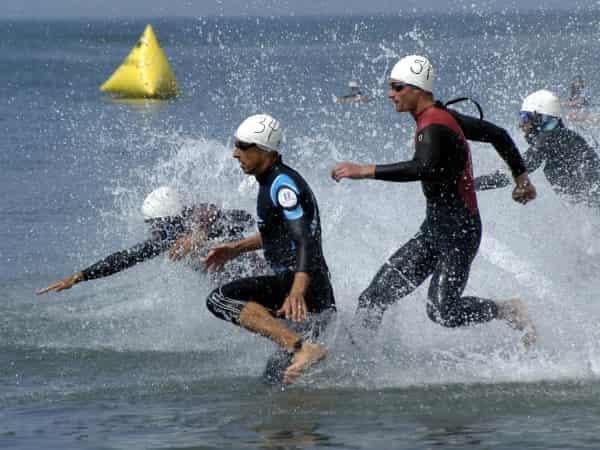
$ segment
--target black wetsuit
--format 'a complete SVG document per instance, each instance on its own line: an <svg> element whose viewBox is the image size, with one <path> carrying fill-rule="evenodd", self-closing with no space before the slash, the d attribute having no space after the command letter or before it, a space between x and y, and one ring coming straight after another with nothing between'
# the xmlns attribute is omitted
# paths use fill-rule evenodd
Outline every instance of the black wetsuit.
<svg viewBox="0 0 600 450"><path fill-rule="evenodd" d="M205 204L192 208L186 208L180 216L157 220L151 227L152 237L128 249L114 253L90 266L82 271L85 280L95 279L112 275L149 259L153 258L170 249L178 238L193 231L193 228L203 228L209 240L219 238L233 240L241 238L245 232L254 226L254 220L249 213L239 210L220 210L215 205Z"/></svg>
<svg viewBox="0 0 600 450"><path fill-rule="evenodd" d="M579 134L566 128L561 121L556 129L548 131L540 131L529 135L528 140L531 145L524 155L526 166L530 173L536 170L544 163L543 172L556 194L564 195L573 202L585 202L592 205L600 206L600 157L586 142ZM508 185L510 181L509 177L502 172L498 171L492 174L481 176L475 179L477 190L482 190L500 188Z"/></svg>
<svg viewBox="0 0 600 450"><path fill-rule="evenodd" d="M417 118L417 128L415 140L416 151L412 160L388 165L376 165L375 179L400 182L420 181L427 201L426 217L418 233L394 254L379 271L367 289L361 294L357 312L366 327L377 327L386 308L397 300L409 294L432 275L428 296L427 312L430 319L444 326L453 327L488 321L496 317L498 309L493 301L477 297L460 297L467 283L471 264L478 250L482 229L473 182L470 150L466 139L492 143L517 176L526 171L518 151L506 131L490 123L444 109L439 103L423 111Z"/></svg>
<svg viewBox="0 0 600 450"><path fill-rule="evenodd" d="M283 164L280 157L273 166L264 174L257 178L260 186L257 202L258 226L265 258L274 271L275 275L239 279L214 290L207 299L207 306L214 315L224 320L239 324L239 315L246 303L251 300L260 304L273 313L281 308L293 284L295 273L300 272L308 273L310 281L305 297L308 311L314 314L335 309L333 290L330 282L329 271L323 255L321 243L321 228L318 207L312 191L304 179L294 170Z"/></svg>

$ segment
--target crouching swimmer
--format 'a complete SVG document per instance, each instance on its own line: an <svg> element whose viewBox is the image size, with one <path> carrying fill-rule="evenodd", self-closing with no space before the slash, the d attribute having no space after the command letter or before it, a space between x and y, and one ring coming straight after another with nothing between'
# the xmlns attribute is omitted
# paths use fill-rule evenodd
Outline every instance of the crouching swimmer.
<svg viewBox="0 0 600 450"><path fill-rule="evenodd" d="M320 218L316 200L309 186L299 173L283 163L278 151L282 136L280 123L266 114L248 117L236 130L233 157L239 161L241 169L247 174L255 177L259 184L257 211L259 232L253 236L234 242L217 245L210 250L205 260L207 270L220 270L226 262L246 252L263 249L265 258L275 274L239 279L217 288L207 298L208 309L217 317L269 338L279 345L288 356L281 378L284 383L293 383L309 367L323 359L327 353L325 347L315 341L336 308L328 268L322 251ZM277 378L277 374L268 373L277 366L277 358L272 359L267 370L268 377ZM275 317L282 317L292 321L293 326L289 326ZM299 325L304 325L306 337L301 336L303 332L294 328Z"/></svg>
<svg viewBox="0 0 600 450"><path fill-rule="evenodd" d="M142 206L142 214L150 232L150 237L128 249L116 252L80 271L38 290L36 294L43 294L52 291L58 292L68 289L81 282L110 276L168 251L171 260L179 260L191 253L197 252L206 246L208 242L218 239L236 240L245 235L255 222L250 214L241 210L223 210L212 204L206 203L188 207L184 206L181 196L177 191L169 187L163 186L151 192L145 199ZM226 275L230 278L242 269L242 265L233 269Z"/></svg>

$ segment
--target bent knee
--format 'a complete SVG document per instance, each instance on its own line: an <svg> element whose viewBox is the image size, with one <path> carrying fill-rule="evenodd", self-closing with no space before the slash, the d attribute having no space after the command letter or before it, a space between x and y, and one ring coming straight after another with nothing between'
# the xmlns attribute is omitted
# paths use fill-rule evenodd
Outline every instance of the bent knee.
<svg viewBox="0 0 600 450"><path fill-rule="evenodd" d="M458 327L464 324L465 320L458 315L454 310L447 308L442 308L438 307L431 303L427 303L427 314L430 320L440 325L445 327L452 328Z"/></svg>

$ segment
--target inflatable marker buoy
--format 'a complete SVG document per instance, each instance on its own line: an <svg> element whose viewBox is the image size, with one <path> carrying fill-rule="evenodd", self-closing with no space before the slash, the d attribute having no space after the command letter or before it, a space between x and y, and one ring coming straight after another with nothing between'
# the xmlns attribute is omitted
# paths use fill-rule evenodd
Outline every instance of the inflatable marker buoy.
<svg viewBox="0 0 600 450"><path fill-rule="evenodd" d="M167 98L176 96L178 92L177 83L166 57L159 44L151 25L149 24L135 46L123 62L106 82L100 87L101 91L114 93L127 98Z"/></svg>

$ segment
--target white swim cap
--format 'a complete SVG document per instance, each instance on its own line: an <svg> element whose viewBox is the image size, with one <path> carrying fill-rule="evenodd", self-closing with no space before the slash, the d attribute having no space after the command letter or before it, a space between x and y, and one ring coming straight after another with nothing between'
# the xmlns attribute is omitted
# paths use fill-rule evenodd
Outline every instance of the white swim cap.
<svg viewBox="0 0 600 450"><path fill-rule="evenodd" d="M357 88L359 87L359 83L355 80L350 80L348 84L348 87L353 88Z"/></svg>
<svg viewBox="0 0 600 450"><path fill-rule="evenodd" d="M433 68L429 60L425 57L417 55L411 55L403 58L396 63L391 72L390 77L391 81L397 81L412 85L428 92L432 92Z"/></svg>
<svg viewBox="0 0 600 450"><path fill-rule="evenodd" d="M259 114L248 117L240 124L235 134L235 138L246 143L256 144L261 149L269 151L278 151L282 138L282 131L280 122L275 119L271 116L266 114Z"/></svg>
<svg viewBox="0 0 600 450"><path fill-rule="evenodd" d="M142 207L142 212L145 220L167 217L173 217L181 214L184 207L180 194L175 190L169 187L163 186L151 192L144 201Z"/></svg>
<svg viewBox="0 0 600 450"><path fill-rule="evenodd" d="M560 100L555 94L547 90L538 90L525 98L522 104L521 111L542 114L555 117L561 117Z"/></svg>

